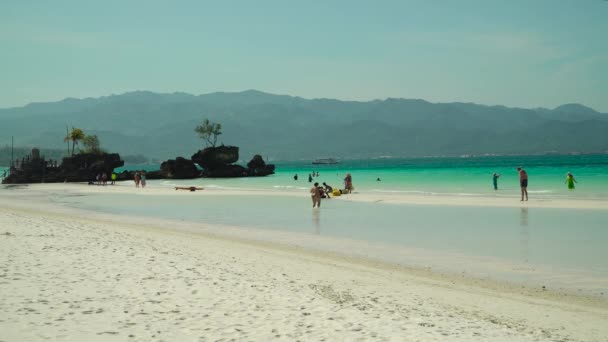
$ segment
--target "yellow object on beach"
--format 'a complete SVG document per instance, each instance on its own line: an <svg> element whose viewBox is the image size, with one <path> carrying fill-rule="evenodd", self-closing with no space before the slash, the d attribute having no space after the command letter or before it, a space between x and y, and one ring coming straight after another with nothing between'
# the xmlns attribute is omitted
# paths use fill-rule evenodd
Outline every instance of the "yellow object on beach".
<svg viewBox="0 0 608 342"><path fill-rule="evenodd" d="M340 196L341 194L342 193L338 190L340 189L334 189L332 192L332 196Z"/></svg>

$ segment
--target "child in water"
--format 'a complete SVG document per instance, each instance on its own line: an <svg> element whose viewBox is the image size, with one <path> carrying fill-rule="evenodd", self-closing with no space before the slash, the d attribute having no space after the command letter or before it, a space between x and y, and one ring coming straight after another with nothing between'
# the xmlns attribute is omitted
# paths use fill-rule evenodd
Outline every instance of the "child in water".
<svg viewBox="0 0 608 342"><path fill-rule="evenodd" d="M575 189L575 183L577 183L577 182L570 171L567 174L565 183L567 184L568 189L573 190Z"/></svg>

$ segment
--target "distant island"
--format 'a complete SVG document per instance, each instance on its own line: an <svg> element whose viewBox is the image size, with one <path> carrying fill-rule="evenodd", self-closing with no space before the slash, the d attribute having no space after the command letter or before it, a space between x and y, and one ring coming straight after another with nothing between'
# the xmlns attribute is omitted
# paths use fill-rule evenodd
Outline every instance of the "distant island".
<svg viewBox="0 0 608 342"><path fill-rule="evenodd" d="M423 100L397 99L392 98L365 102L313 99L271 94L251 90L237 93L220 92L196 96L184 93L163 94L141 91L95 98L69 99L51 103L34 103L18 108L0 109L0 146L6 146L14 135L16 145L22 147L42 146L46 149L64 149L57 136L65 133L66 124L78 126L103 140L105 148L125 156L145 156L150 159L165 160L200 148L200 140L190 133L203 116L221 123L226 130L221 140L240 147L240 159L245 163L261 151L265 160L312 160L321 156L333 156L339 159L387 156L402 157L501 154L576 153L605 153L608 149L608 115L579 104L568 104L552 109L539 108L529 109L479 105L470 103L431 103ZM137 157L130 160L143 161Z"/></svg>

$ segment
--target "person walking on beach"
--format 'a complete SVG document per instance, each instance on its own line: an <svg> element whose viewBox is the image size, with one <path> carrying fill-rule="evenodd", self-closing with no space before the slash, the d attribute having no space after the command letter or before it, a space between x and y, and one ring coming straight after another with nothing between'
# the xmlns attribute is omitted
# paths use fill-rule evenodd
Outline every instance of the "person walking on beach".
<svg viewBox="0 0 608 342"><path fill-rule="evenodd" d="M518 166L517 170L519 174L521 193L521 201L524 201L524 195L525 197L525 201L528 201L528 194L527 190L528 182L528 177L527 173L523 168L519 167Z"/></svg>
<svg viewBox="0 0 608 342"><path fill-rule="evenodd" d="M140 184L140 174L139 172L135 172L134 179L135 184L136 188L139 188Z"/></svg>
<svg viewBox="0 0 608 342"><path fill-rule="evenodd" d="M104 186L107 185L107 174L105 172L102 174L101 181L102 179L102 183Z"/></svg>
<svg viewBox="0 0 608 342"><path fill-rule="evenodd" d="M114 172L112 172L111 175L111 185L115 185L115 182L117 178L117 174Z"/></svg>
<svg viewBox="0 0 608 342"><path fill-rule="evenodd" d="M577 182L571 172L568 172L567 174L565 183L566 183L569 190L574 190L575 188L575 183L577 183Z"/></svg>
<svg viewBox="0 0 608 342"><path fill-rule="evenodd" d="M316 182L310 190L311 197L313 204L313 208L318 207L320 208L321 198L321 197L319 189L319 184Z"/></svg>
<svg viewBox="0 0 608 342"><path fill-rule="evenodd" d="M143 188L145 188L146 184L146 174L145 172L141 172L140 177L140 181L142 189Z"/></svg>
<svg viewBox="0 0 608 342"><path fill-rule="evenodd" d="M494 190L498 190L498 186L497 185L498 179L501 175L495 172L493 174L493 184Z"/></svg>
<svg viewBox="0 0 608 342"><path fill-rule="evenodd" d="M352 182L352 177L350 173L347 173L345 178L344 179L345 188L345 192L349 194L351 193L353 189Z"/></svg>

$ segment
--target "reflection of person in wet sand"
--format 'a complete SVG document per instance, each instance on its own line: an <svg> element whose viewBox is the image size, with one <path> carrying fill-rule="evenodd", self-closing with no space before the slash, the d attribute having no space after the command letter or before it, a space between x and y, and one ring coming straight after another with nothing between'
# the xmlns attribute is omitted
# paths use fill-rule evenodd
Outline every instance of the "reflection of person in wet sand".
<svg viewBox="0 0 608 342"><path fill-rule="evenodd" d="M528 207L522 207L520 213L520 222L521 230L520 234L521 246L521 258L524 263L528 263L529 257L529 238L528 215Z"/></svg>
<svg viewBox="0 0 608 342"><path fill-rule="evenodd" d="M318 210L314 211L313 210L313 214L312 218L315 229L315 234L320 235L320 211Z"/></svg>
<svg viewBox="0 0 608 342"><path fill-rule="evenodd" d="M517 170L519 174L521 193L521 201L524 201L524 197L525 195L525 200L528 201L528 194L527 190L528 182L528 176L526 171L520 167Z"/></svg>
<svg viewBox="0 0 608 342"><path fill-rule="evenodd" d="M313 208L318 207L320 207L321 199L321 197L319 189L319 184L316 182L310 190L311 198L313 204Z"/></svg>

